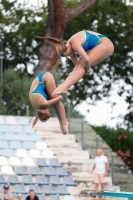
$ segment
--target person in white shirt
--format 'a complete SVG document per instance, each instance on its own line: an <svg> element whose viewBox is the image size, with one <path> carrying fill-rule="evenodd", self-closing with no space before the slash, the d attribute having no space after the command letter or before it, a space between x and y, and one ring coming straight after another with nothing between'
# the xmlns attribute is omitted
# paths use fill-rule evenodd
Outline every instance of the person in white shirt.
<svg viewBox="0 0 133 200"><path fill-rule="evenodd" d="M109 165L107 157L103 155L102 149L97 149L96 154L95 160L94 161L94 165L91 171L91 175L92 174L94 170L95 176L94 180L95 186L95 192L99 192L98 191L99 184L101 184L101 190L104 191L105 179L106 176L108 175ZM96 195L96 199L98 198Z"/></svg>
<svg viewBox="0 0 133 200"><path fill-rule="evenodd" d="M3 190L0 194L0 200L14 200L13 194L11 193L9 189L9 185L7 184L6 183L3 187Z"/></svg>

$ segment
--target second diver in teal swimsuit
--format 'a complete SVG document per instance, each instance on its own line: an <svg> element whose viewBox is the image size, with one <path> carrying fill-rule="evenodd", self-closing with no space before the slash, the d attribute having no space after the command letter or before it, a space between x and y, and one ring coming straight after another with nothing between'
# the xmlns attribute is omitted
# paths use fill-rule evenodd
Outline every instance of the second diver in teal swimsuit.
<svg viewBox="0 0 133 200"><path fill-rule="evenodd" d="M69 40L65 41L60 41L59 39L48 37L44 37L36 36L37 38L41 38L46 39L55 43L57 43L56 48L57 53L61 56L65 57L70 56L70 57L73 62L75 66L74 70L72 72L65 81L54 90L53 95L55 95L67 92L69 87L70 87L77 82L86 74L90 73L91 69L91 67L112 55L114 50L114 46L110 39L108 38L104 35L93 31L85 30L77 33L72 36ZM78 53L82 59L80 60L77 58L76 53Z"/></svg>
<svg viewBox="0 0 133 200"><path fill-rule="evenodd" d="M54 79L51 73L47 72L42 72L34 79L31 85L29 95L29 99L33 107L38 110L38 113L34 121L33 126L37 123L38 119L39 119L44 122L48 120L50 117L50 113L49 108L51 105L54 109L60 124L61 131L63 134L67 134L68 132L68 123L66 119L66 115L64 107L61 101L62 100L62 96L57 96L57 95L53 97L52 94L52 93L56 87Z"/></svg>

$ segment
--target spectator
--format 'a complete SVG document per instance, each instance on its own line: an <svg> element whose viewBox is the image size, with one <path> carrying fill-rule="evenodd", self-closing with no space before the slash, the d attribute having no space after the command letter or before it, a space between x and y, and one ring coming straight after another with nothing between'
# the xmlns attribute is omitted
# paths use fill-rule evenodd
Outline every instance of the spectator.
<svg viewBox="0 0 133 200"><path fill-rule="evenodd" d="M18 193L20 194L17 194L17 200L22 200L22 194Z"/></svg>
<svg viewBox="0 0 133 200"><path fill-rule="evenodd" d="M98 191L99 184L101 184L101 190L104 191L105 179L106 176L108 175L109 165L107 157L103 155L102 149L97 149L96 154L95 160L94 161L94 165L91 171L91 175L94 169L95 176L94 180L95 184L95 192L99 192ZM96 199L98 198L96 195Z"/></svg>
<svg viewBox="0 0 133 200"><path fill-rule="evenodd" d="M27 196L26 200L39 200L38 196L36 196L34 190L30 190L29 192L29 196Z"/></svg>
<svg viewBox="0 0 133 200"><path fill-rule="evenodd" d="M6 183L3 187L3 190L0 194L0 200L14 200L13 194L11 193L9 189L9 185L7 184Z"/></svg>

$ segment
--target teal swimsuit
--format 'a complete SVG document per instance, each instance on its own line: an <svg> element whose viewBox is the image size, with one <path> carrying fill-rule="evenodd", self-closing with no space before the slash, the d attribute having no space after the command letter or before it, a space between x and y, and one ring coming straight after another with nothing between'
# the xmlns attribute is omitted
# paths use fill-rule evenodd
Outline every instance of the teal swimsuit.
<svg viewBox="0 0 133 200"><path fill-rule="evenodd" d="M29 95L31 102L33 102L38 108L39 106L34 100L32 97L32 94L40 94L47 100L49 100L48 93L47 95L46 87L43 81L43 77L46 73L47 72L43 72L41 73L37 76L38 80L38 84L35 89L31 92L30 91Z"/></svg>
<svg viewBox="0 0 133 200"><path fill-rule="evenodd" d="M107 37L101 34L95 35L85 30L86 38L86 39L83 45L82 46L85 51L89 51L90 50L99 44L100 40L103 38L107 38Z"/></svg>

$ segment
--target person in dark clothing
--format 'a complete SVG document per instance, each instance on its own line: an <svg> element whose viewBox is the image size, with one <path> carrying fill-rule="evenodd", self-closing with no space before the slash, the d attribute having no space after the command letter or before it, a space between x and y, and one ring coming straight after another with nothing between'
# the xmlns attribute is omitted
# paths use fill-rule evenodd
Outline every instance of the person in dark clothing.
<svg viewBox="0 0 133 200"><path fill-rule="evenodd" d="M39 200L38 196L36 196L34 190L30 190L29 192L29 196L26 197L26 200Z"/></svg>

